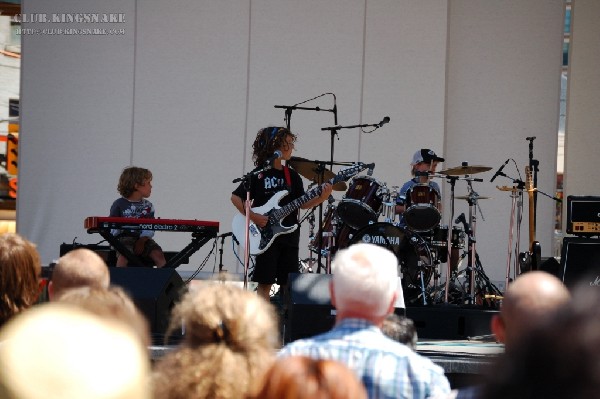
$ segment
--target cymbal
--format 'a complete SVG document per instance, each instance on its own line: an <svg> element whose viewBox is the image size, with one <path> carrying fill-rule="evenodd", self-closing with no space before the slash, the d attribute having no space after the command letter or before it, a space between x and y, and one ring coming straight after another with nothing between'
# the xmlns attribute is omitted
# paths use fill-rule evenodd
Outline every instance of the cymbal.
<svg viewBox="0 0 600 399"><path fill-rule="evenodd" d="M448 175L452 175L456 176L463 175L469 175L488 171L492 169L492 167L485 166L479 165L467 165L446 169L438 172L438 173Z"/></svg>
<svg viewBox="0 0 600 399"><path fill-rule="evenodd" d="M455 196L455 199L462 199L467 200L471 199L471 197L467 195L463 196ZM484 196L474 196L477 200L484 199L489 199L492 197Z"/></svg>
<svg viewBox="0 0 600 399"><path fill-rule="evenodd" d="M319 183L327 181L336 176L335 173L324 167L325 162L321 163L322 168L319 163L300 157L292 157L287 163L302 176L309 180ZM341 181L333 185L333 190L338 191L346 191L347 187L345 182Z"/></svg>

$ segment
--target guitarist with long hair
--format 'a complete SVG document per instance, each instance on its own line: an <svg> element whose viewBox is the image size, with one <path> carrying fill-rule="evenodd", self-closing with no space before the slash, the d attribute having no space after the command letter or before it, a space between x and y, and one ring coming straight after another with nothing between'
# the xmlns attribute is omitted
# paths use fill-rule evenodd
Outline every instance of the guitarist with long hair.
<svg viewBox="0 0 600 399"><path fill-rule="evenodd" d="M253 209L265 204L277 193L287 189L288 193L281 200L279 205L284 205L289 203L305 194L303 182L299 174L295 171L282 164L282 160L289 160L292 155L297 136L285 127L276 127L270 126L259 130L253 145L253 160L255 166L263 166L278 150L281 156L273 161L272 167L257 175L253 175L250 181L249 191ZM257 293L268 301L272 284L276 283L280 285L282 293L287 283L288 274L298 272L299 268L299 249L300 231L297 229L289 233L278 235L265 251L256 256L254 272L251 280L258 283ZM234 206L241 214L245 214L246 188L242 182L232 193L231 200ZM299 208L308 209L318 205L329 198L332 190L332 185L327 183L323 185L321 194L302 204ZM250 211L250 221L263 229L269 222L268 216ZM285 217L281 223L286 226L292 226L298 222L298 209Z"/></svg>

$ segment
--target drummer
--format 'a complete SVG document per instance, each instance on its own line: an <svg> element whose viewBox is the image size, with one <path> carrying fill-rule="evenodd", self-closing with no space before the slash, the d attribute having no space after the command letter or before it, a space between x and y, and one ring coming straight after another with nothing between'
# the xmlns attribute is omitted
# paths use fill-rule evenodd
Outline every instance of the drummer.
<svg viewBox="0 0 600 399"><path fill-rule="evenodd" d="M405 222L403 216L405 209L407 191L415 185L427 185L437 192L439 198L441 199L441 190L438 184L430 179L430 175L435 173L438 163L444 161L444 158L440 157L431 149L420 149L415 152L411 164L411 174L413 178L402 185L397 195L395 210L400 219L398 224L402 227L405 227Z"/></svg>

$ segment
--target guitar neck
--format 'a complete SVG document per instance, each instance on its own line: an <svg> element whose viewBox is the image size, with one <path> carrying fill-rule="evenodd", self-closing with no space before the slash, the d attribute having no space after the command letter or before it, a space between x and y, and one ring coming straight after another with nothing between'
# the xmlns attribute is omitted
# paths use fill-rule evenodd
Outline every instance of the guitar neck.
<svg viewBox="0 0 600 399"><path fill-rule="evenodd" d="M321 195L323 191L324 186L328 183L332 185L336 184L338 182L345 180L368 167L373 169L374 164L366 165L360 162L351 167L341 171L335 176L328 181L308 191L302 196L292 201L284 206L273 211L270 217L271 221L272 222L283 219L309 201Z"/></svg>
<svg viewBox="0 0 600 399"><path fill-rule="evenodd" d="M278 209L273 212L272 216L278 220L283 219L309 201L321 195L323 188L324 184L311 189L302 196L294 200L282 207ZM330 182L334 180L333 178Z"/></svg>
<svg viewBox="0 0 600 399"><path fill-rule="evenodd" d="M532 172L529 166L525 166L526 176L526 182L528 194L529 206L529 234L530 248L536 240L535 211L534 190L532 178Z"/></svg>

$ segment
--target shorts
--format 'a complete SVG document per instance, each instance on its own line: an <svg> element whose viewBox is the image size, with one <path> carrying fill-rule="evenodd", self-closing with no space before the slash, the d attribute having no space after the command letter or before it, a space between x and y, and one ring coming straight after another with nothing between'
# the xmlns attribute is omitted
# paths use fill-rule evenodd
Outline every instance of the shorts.
<svg viewBox="0 0 600 399"><path fill-rule="evenodd" d="M286 285L288 280L289 273L299 273L299 248L297 244L292 244L288 242L282 237L278 237L266 251L256 257L254 272L252 277L252 281L262 284L271 284Z"/></svg>
<svg viewBox="0 0 600 399"><path fill-rule="evenodd" d="M147 262L153 262L149 255L153 251L158 249L158 250L162 251L162 248L150 237L145 243L144 248L141 255L137 255L142 261ZM118 239L127 249L134 253L134 246L137 241L140 237L122 237ZM117 252L117 256L123 256Z"/></svg>

